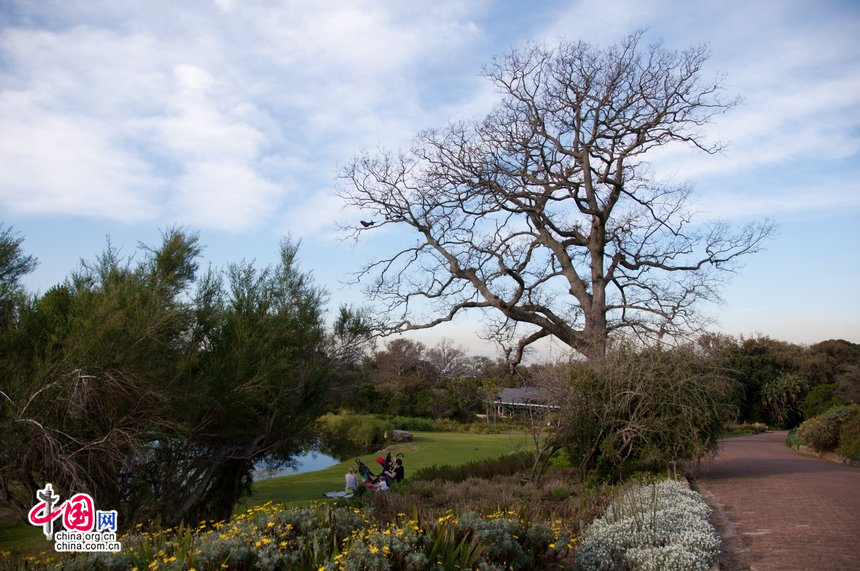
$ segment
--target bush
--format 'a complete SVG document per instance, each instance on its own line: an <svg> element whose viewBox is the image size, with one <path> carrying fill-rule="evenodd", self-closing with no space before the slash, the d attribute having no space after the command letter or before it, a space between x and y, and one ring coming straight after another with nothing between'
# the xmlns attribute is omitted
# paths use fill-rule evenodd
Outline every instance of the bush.
<svg viewBox="0 0 860 571"><path fill-rule="evenodd" d="M412 417L396 416L389 419L389 421L394 429L398 430L413 431L434 432L438 431L437 425L435 421L431 419Z"/></svg>
<svg viewBox="0 0 860 571"><path fill-rule="evenodd" d="M534 452L519 452L504 455L500 457L477 461L473 461L468 463L454 466L450 465L435 465L418 470L413 479L430 481L439 480L450 482L462 482L470 478L477 478L490 479L498 474L506 476L516 474L534 462Z"/></svg>
<svg viewBox="0 0 860 571"><path fill-rule="evenodd" d="M710 510L699 495L678 481L668 480L650 485L638 485L624 492L609 505L604 515L593 522L586 530L577 557L578 564L585 570L635 569L644 570L708 570L714 564L719 553L720 540L708 519Z"/></svg>
<svg viewBox="0 0 860 571"><path fill-rule="evenodd" d="M735 435L758 434L766 432L768 428L767 425L761 422L749 422L738 425L730 425L726 427L726 432L730 435Z"/></svg>
<svg viewBox="0 0 860 571"><path fill-rule="evenodd" d="M519 425L508 423L497 423L491 424L487 422L460 422L451 419L439 418L434 419L428 418L401 416L387 417L394 429L412 431L435 432L468 432L484 434L501 433L523 428Z"/></svg>
<svg viewBox="0 0 860 571"><path fill-rule="evenodd" d="M802 445L807 445L806 441L801 438L797 435L798 429L797 427L788 432L786 440L786 445L790 447L797 448Z"/></svg>
<svg viewBox="0 0 860 571"><path fill-rule="evenodd" d="M831 384L821 384L812 389L803 401L802 406L803 414L805 419L810 419L821 414L830 409L845 404L840 399L835 396L836 383Z"/></svg>
<svg viewBox="0 0 860 571"><path fill-rule="evenodd" d="M450 511L440 516L427 517L420 513L400 514L392 521L382 524L374 519L369 510L328 505L305 508L283 509L271 505L259 506L235 517L229 522L205 522L193 527L133 533L122 537L123 550L117 553L46 554L17 560L0 551L0 568L85 570L96 569L281 569L369 570L396 569L420 571L427 569L560 569L569 561L575 541L572 530L555 521L545 522L524 520L513 514L496 512L485 516L469 513L459 516Z"/></svg>
<svg viewBox="0 0 860 571"><path fill-rule="evenodd" d="M736 417L737 384L690 349L667 351L658 348L639 350L629 341L608 352L606 360L597 366L571 364L571 382L559 383L554 388L559 396L557 400L561 408L553 438L583 472L595 471L605 477L619 478L635 470L659 469L706 456L715 449L728 420Z"/></svg>
<svg viewBox="0 0 860 571"><path fill-rule="evenodd" d="M855 414L843 423L839 437L839 443L836 449L837 453L845 457L855 460L860 460L860 414L857 410L857 405L855 405Z"/></svg>
<svg viewBox="0 0 860 571"><path fill-rule="evenodd" d="M855 404L832 408L817 416L802 423L798 429L798 435L812 447L820 451L832 451L840 445L840 434L844 425L850 421L855 421L860 413L860 405ZM851 439L850 428L847 439ZM850 426L854 426L853 422Z"/></svg>
<svg viewBox="0 0 860 571"><path fill-rule="evenodd" d="M323 438L334 443L346 443L368 448L381 445L392 431L392 426L390 422L381 419L373 415L362 415L347 413L334 414L330 413L318 418L318 430Z"/></svg>

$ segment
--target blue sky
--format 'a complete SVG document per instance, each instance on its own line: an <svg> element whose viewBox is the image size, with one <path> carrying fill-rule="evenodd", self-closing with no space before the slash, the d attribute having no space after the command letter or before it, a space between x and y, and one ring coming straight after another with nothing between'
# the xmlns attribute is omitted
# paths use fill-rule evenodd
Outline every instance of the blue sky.
<svg viewBox="0 0 860 571"><path fill-rule="evenodd" d="M621 1L517 2L415 1L272 2L228 0L175 2L166 0L85 2L1 0L0 5L0 220L25 235L24 248L42 261L25 285L42 292L103 249L106 235L129 256L140 242L157 244L160 229L176 224L200 231L207 261L219 266L245 258L264 264L274 261L281 236L302 238L301 261L330 292L331 304L364 302L359 288L342 283L363 262L391 247L391 233L356 245L341 241L334 223L358 219L332 196L338 167L363 148L405 148L418 130L489 112L497 95L479 73L487 60L529 42L555 43L561 37L609 45L636 28L647 27L647 36L677 50L702 41L712 44L707 74L725 73L728 90L742 96L745 103L708 127L709 138L730 143L720 156L697 155L684 148L665 149L653 157L656 172L692 183L701 215L738 222L769 217L778 225L777 236L724 287L724 305L702 308L716 319L715 329L735 335L760 333L804 344L839 337L860 343L860 3L764 1L732 2ZM417 337L431 345L444 335L475 352L493 355L493 349L476 339L477 323L463 320Z"/></svg>

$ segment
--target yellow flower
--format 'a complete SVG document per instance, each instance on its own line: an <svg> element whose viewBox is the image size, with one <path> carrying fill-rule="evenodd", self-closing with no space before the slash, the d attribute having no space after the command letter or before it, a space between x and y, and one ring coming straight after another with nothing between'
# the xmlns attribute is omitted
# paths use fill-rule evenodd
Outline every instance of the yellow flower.
<svg viewBox="0 0 860 571"><path fill-rule="evenodd" d="M274 522L270 521L267 523L267 527L271 528L272 527L275 525Z"/></svg>

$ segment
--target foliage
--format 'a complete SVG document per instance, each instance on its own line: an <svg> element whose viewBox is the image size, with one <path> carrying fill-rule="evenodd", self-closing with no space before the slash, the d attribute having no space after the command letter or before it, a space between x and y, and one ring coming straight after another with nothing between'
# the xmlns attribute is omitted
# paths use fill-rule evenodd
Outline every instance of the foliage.
<svg viewBox="0 0 860 571"><path fill-rule="evenodd" d="M765 408L776 424L783 426L794 426L802 419L801 402L808 388L806 380L797 373L787 373L779 376L765 383L761 388L762 398Z"/></svg>
<svg viewBox="0 0 860 571"><path fill-rule="evenodd" d="M14 313L22 295L20 280L23 276L33 271L38 266L38 261L32 256L24 253L22 246L23 238L15 232L12 227L5 227L0 223L0 331L4 330L13 322L15 317Z"/></svg>
<svg viewBox="0 0 860 571"><path fill-rule="evenodd" d="M149 568L172 569L323 569L327 570L360 569L402 569L406 570L479 568L484 569L543 569L560 566L571 554L575 539L571 531L557 522L547 524L522 520L513 514L490 513L485 518L471 512L458 516L450 512L436 517L425 517L422 513L399 514L390 522L378 523L367 510L327 505L296 509L284 509L268 504L250 510L228 522L202 522L199 526L137 532L122 537L123 550L116 554L81 553L72 555L49 554L18 561L31 569L60 568L69 570ZM0 562L12 566L15 562L6 555Z"/></svg>
<svg viewBox="0 0 860 571"><path fill-rule="evenodd" d="M786 438L786 445L790 447L796 448L807 445L807 442L798 435L798 427L794 427L788 434Z"/></svg>
<svg viewBox="0 0 860 571"><path fill-rule="evenodd" d="M328 413L318 419L317 424L319 433L324 439L333 443L357 445L366 449L376 446L381 446L390 436L392 428L392 423L373 415L362 415L343 412L336 414Z"/></svg>
<svg viewBox="0 0 860 571"><path fill-rule="evenodd" d="M716 561L720 548L720 540L709 520L710 510L699 495L680 482L668 480L650 485L639 485L625 491L610 503L604 515L590 524L584 533L577 555L577 563L585 570L640 569L657 571L670 570L709 570Z"/></svg>
<svg viewBox="0 0 860 571"><path fill-rule="evenodd" d="M507 454L496 458L474 461L458 465L435 465L416 471L413 479L420 480L455 482L461 482L470 478L480 478L489 479L496 475L510 475L520 472L532 463L534 454L530 452L519 452Z"/></svg>
<svg viewBox="0 0 860 571"><path fill-rule="evenodd" d="M388 419L394 429L409 431L413 431L434 432L439 430L437 422L432 419L412 417L395 416Z"/></svg>
<svg viewBox="0 0 860 571"><path fill-rule="evenodd" d="M520 425L509 422L503 422L489 423L485 421L477 421L465 423L449 419L437 419L413 417L394 416L388 418L394 429L412 431L439 432L465 432L489 434L495 434L522 429Z"/></svg>
<svg viewBox="0 0 860 571"><path fill-rule="evenodd" d="M802 423L796 433L812 447L821 451L831 451L839 447L843 426L847 424L849 428L847 445L849 447L853 445L851 434L856 431L856 422L860 412L860 405L854 404L832 408L817 416Z"/></svg>
<svg viewBox="0 0 860 571"><path fill-rule="evenodd" d="M842 402L852 402L860 397L860 345L841 340L829 340L808 347L804 347L764 337L744 338L737 339L719 335L704 335L697 340L701 351L743 387L744 391L739 402L740 418L749 421L759 421L774 425L780 424L790 426L799 421L806 386L810 393L818 391L812 401L829 394L829 389L817 389L823 385L835 385L833 395ZM816 411L811 409L804 417L811 418ZM826 407L829 399L825 398L820 405ZM824 411L819 407L817 412Z"/></svg>
<svg viewBox="0 0 860 571"><path fill-rule="evenodd" d="M839 443L835 450L837 454L853 460L860 461L860 414L856 410L854 415L845 421L840 430L839 439Z"/></svg>
<svg viewBox="0 0 860 571"><path fill-rule="evenodd" d="M766 424L758 422L751 423L744 423L739 425L729 424L726 428L727 435L745 435L758 434L766 432L768 428Z"/></svg>
<svg viewBox="0 0 860 571"><path fill-rule="evenodd" d="M679 461L699 458L712 452L728 421L734 418L736 385L689 348L680 347L674 350L647 349L639 350L628 344L619 344L608 355L604 364L599 367L582 365L573 367L571 383L560 396L561 409L553 438L583 471L596 470L604 474L617 476L651 466L664 467Z"/></svg>
<svg viewBox="0 0 860 571"><path fill-rule="evenodd" d="M0 499L22 515L32 504L32 492L49 481L67 498L70 492L87 492L119 510L121 523L158 519L169 525L185 520L229 515L235 502L249 491L253 466L258 460L285 461L307 445L311 421L321 412L328 371L322 311L323 294L297 266L297 244L282 242L279 265L259 269L248 263L231 264L224 273L211 269L198 278L197 258L202 248L196 234L173 228L165 232L158 248L144 247L139 261L124 260L111 245L93 262L86 263L64 283L35 298L19 303L16 325L0 337L4 396L0 410Z"/></svg>
<svg viewBox="0 0 860 571"><path fill-rule="evenodd" d="M836 383L820 384L812 389L803 400L802 405L803 415L805 419L810 419L821 414L827 410L847 403L845 403L835 395Z"/></svg>

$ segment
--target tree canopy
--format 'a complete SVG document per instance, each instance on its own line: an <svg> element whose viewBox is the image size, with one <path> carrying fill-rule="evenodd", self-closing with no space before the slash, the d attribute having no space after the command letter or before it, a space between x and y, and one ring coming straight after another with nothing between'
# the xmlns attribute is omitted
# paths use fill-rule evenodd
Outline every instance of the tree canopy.
<svg viewBox="0 0 860 571"><path fill-rule="evenodd" d="M236 502L249 491L256 463L285 462L312 442L311 424L324 410L326 386L330 375L329 338L323 320L324 294L297 265L297 244L283 241L278 264L263 269L246 262L231 264L224 272L211 269L199 275L197 260L202 248L195 233L173 228L134 265L111 247L64 282L40 296L19 299L14 322L0 331L0 364L3 372L0 409L0 502L26 514L34 491L48 480L60 490L94 494L102 504L118 508L124 525L157 518L166 524L229 517Z"/></svg>

